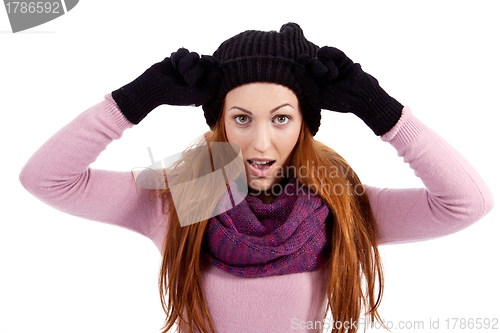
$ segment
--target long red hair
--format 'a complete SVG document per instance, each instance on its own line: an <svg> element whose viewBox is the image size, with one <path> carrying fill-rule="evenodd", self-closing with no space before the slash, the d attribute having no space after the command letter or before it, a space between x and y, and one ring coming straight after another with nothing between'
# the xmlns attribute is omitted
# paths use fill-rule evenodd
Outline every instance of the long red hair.
<svg viewBox="0 0 500 333"><path fill-rule="evenodd" d="M331 257L327 264L328 278L326 318L329 309L335 322L356 322L360 317L362 309L366 310L365 314L371 322L382 321L377 310L380 304L383 291L383 272L381 258L378 250L376 226L371 208L363 186L356 174L342 157L332 149L314 139L303 120L298 141L294 149L291 167L296 170L305 165L314 166L294 175L301 183L315 193L329 206L334 218L332 237ZM205 219L198 223L182 226L177 215L168 186L158 194L163 201L163 213L167 216L168 224L163 247L163 257L158 282L162 306L167 316L161 333L165 333L176 324L188 328L189 332L194 332L195 327L202 332L215 332L205 300L200 278L202 273L201 269L202 241L209 220ZM189 168L179 168L175 178L181 182L199 176L199 170L206 169L208 161L192 153L192 148L206 142L210 148L210 142L227 142L222 115L212 130L206 133L187 150L175 166L189 165ZM212 184L217 188L204 187L199 190L208 192L200 195L215 199L209 209L215 208L219 196L213 193L222 193L227 189L222 185ZM331 330L336 333L355 332L355 328L345 327L335 328ZM193 205L193 201L187 198L182 203L176 202L177 207Z"/></svg>

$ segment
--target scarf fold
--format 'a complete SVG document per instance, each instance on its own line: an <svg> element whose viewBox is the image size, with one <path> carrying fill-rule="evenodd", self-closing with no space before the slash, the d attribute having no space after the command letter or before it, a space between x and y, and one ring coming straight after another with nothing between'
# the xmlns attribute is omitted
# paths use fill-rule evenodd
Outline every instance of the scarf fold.
<svg viewBox="0 0 500 333"><path fill-rule="evenodd" d="M260 199L250 194L241 202L232 209L211 218L207 227L203 243L203 254L212 264L229 273L243 277L256 277L296 273L316 270L320 268L328 261L330 254L331 227L333 219L328 207L319 197L311 193L295 178L283 179L280 185L281 192L271 204L266 204ZM230 201L229 194L222 199L220 206L228 207L224 201Z"/></svg>

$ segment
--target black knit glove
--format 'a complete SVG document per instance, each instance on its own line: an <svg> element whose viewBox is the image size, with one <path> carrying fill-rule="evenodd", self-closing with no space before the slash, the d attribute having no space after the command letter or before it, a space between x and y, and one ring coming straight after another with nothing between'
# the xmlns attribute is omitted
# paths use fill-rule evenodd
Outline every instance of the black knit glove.
<svg viewBox="0 0 500 333"><path fill-rule="evenodd" d="M184 48L180 48L177 52L173 53L162 61L153 65L135 80L111 93L113 98L126 118L133 124L138 124L150 112L158 106L163 104L174 105L201 105L211 99L218 90L221 76L217 60L211 56L199 55Z"/></svg>
<svg viewBox="0 0 500 333"><path fill-rule="evenodd" d="M296 59L300 65L294 67L294 73L308 101L315 107L333 111L353 113L361 119L373 130L376 135L382 135L391 129L398 121L402 113L403 105L387 94L379 85L376 79L362 70L360 64L354 63L339 49L331 47L321 47L317 53L317 58L312 58L308 55L302 54Z"/></svg>

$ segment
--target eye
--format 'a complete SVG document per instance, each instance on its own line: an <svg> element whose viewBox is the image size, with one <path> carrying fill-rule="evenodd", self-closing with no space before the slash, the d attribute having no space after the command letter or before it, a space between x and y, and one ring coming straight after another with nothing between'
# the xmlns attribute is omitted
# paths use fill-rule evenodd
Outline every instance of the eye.
<svg viewBox="0 0 500 333"><path fill-rule="evenodd" d="M278 124L286 124L291 118L290 116L284 115L278 115L273 119L276 120Z"/></svg>
<svg viewBox="0 0 500 333"><path fill-rule="evenodd" d="M278 123L276 124L282 125L286 124L291 118L290 116L284 115L277 115L277 116L273 118L273 122ZM250 120L248 116L244 115L238 115L232 118L238 123L236 124L243 125L244 125L250 122Z"/></svg>
<svg viewBox="0 0 500 333"><path fill-rule="evenodd" d="M248 123L249 119L246 115L238 115L234 117L235 121L239 124L242 125Z"/></svg>

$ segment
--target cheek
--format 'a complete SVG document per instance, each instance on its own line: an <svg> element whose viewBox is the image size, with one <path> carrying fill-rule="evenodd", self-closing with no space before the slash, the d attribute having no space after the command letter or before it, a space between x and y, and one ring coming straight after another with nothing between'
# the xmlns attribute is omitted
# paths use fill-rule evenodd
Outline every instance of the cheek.
<svg viewBox="0 0 500 333"><path fill-rule="evenodd" d="M281 142L279 146L282 154L288 156L291 152L295 146L298 140L298 138L300 134L300 126L298 127L295 126L288 131L283 131L285 132L280 133L279 138L277 138L277 142Z"/></svg>
<svg viewBox="0 0 500 333"><path fill-rule="evenodd" d="M225 123L225 130L226 136L229 142L232 142L234 138L235 137L234 132L231 126L231 124L229 120L226 120Z"/></svg>
<svg viewBox="0 0 500 333"><path fill-rule="evenodd" d="M225 123L227 124L225 129L227 140L231 143L238 145L241 150L244 151L246 145L245 141L245 137L239 132L237 128L234 128L229 121Z"/></svg>
<svg viewBox="0 0 500 333"><path fill-rule="evenodd" d="M292 153L294 146L295 148L296 141L293 141L288 138L288 141L281 141L282 143L280 148L280 154L283 159L287 159L290 155Z"/></svg>

